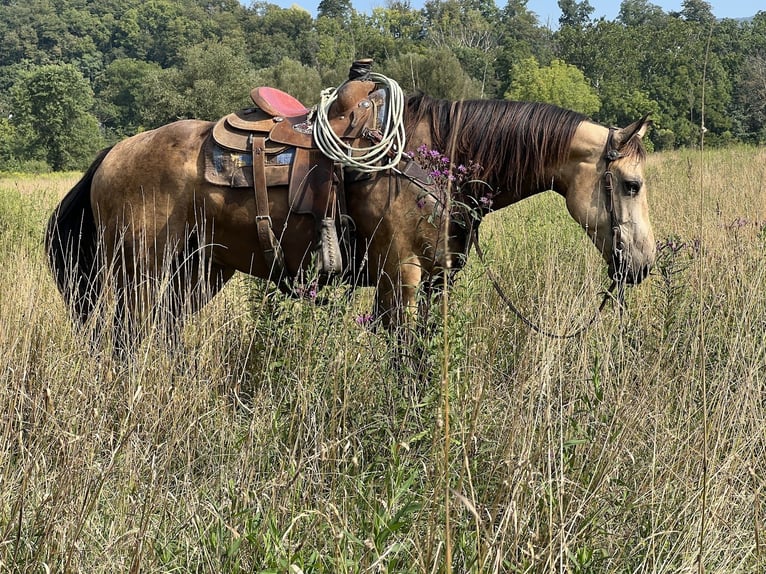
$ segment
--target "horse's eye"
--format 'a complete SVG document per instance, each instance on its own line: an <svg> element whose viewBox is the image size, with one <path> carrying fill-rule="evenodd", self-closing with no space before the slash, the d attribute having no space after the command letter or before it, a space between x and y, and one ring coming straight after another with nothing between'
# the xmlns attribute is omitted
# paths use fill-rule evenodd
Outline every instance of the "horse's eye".
<svg viewBox="0 0 766 574"><path fill-rule="evenodd" d="M625 193L630 196L636 196L640 192L642 185L642 180L626 180L623 182Z"/></svg>

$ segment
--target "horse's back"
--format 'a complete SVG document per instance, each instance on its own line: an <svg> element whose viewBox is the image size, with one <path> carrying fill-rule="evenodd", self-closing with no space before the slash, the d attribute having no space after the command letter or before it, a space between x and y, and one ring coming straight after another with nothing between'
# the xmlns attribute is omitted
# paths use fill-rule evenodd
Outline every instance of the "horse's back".
<svg viewBox="0 0 766 574"><path fill-rule="evenodd" d="M114 190L115 186L126 190L134 186L160 185L168 182L166 178L185 174L196 174L201 147L213 124L197 120L182 120L154 129L139 133L117 143L105 158L94 179L94 187L99 185Z"/></svg>

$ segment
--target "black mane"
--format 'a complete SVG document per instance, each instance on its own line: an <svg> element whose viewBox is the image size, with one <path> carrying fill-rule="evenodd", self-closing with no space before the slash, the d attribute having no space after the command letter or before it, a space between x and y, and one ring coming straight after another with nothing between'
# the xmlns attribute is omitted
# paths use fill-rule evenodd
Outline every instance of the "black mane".
<svg viewBox="0 0 766 574"><path fill-rule="evenodd" d="M406 109L406 128L408 133L423 120L429 121L433 147L451 158L453 164L474 162L482 166L478 177L499 192L509 192L518 197L523 181L542 188L551 182L544 181L549 173L566 159L573 136L580 123L588 118L582 114L545 103L516 102L500 100L482 100L452 101L435 99L425 95L415 95L408 98Z"/></svg>

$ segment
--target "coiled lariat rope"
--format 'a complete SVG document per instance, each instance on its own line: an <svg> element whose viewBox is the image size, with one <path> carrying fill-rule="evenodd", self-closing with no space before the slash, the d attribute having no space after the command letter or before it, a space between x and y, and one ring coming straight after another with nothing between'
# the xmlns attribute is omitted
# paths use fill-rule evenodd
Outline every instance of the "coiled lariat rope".
<svg viewBox="0 0 766 574"><path fill-rule="evenodd" d="M343 140L332 130L327 113L330 107L337 98L339 88L328 88L322 91L319 105L317 107L314 131L314 139L317 146L323 154L346 167L369 173L395 168L401 160L405 145L404 115L405 99L402 89L396 81L383 75L370 72L366 78L379 84L387 89L387 99L385 109L385 119L380 140L367 147L353 147Z"/></svg>

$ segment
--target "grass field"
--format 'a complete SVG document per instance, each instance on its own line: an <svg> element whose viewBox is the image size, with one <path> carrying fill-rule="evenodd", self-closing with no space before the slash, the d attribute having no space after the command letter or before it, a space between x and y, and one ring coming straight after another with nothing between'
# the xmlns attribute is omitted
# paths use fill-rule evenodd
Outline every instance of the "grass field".
<svg viewBox="0 0 766 574"><path fill-rule="evenodd" d="M268 295L260 284L239 276L185 329L185 352L170 355L148 344L129 365L92 355L75 334L44 262L41 237L49 211L78 175L0 177L0 572L445 572L448 555L454 572L727 573L765 571L766 463L766 151L750 148L653 154L647 169L652 221L661 250L652 278L627 293L627 312L608 311L585 335L571 340L548 339L529 331L503 307L474 256L451 294L446 334L425 342L434 375L425 382L393 366L391 344L356 323L372 304L369 290L358 290L350 304L320 308ZM544 194L489 217L482 242L507 291L529 316L550 330L570 330L589 318L607 281L601 258L554 194Z"/></svg>

